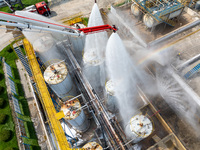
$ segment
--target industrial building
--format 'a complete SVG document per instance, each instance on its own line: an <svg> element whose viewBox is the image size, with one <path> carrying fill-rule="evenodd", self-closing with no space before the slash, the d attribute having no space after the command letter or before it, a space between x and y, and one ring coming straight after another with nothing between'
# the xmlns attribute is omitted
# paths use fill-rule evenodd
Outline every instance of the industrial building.
<svg viewBox="0 0 200 150"><path fill-rule="evenodd" d="M72 17L61 23L55 21L52 12L52 17L46 17L26 11L17 11L13 14L0 12L0 24L6 26L8 31L13 33L20 32L24 38L17 42L14 50L27 73L36 102L36 108L39 116L41 115L42 132L45 136L45 140L39 144L42 149L62 150L79 149L101 150L105 149L114 150L200 150L199 136L200 124L200 108L199 72L200 46L199 41L200 31L200 1L158 0L141 0L121 1L109 2L109 6L98 7L99 1L93 3L89 14L85 14L89 19L87 27L83 24L83 20ZM26 149L25 145L18 142L20 149ZM26 55L21 50L20 45L23 45ZM69 25L64 24L66 21Z"/></svg>

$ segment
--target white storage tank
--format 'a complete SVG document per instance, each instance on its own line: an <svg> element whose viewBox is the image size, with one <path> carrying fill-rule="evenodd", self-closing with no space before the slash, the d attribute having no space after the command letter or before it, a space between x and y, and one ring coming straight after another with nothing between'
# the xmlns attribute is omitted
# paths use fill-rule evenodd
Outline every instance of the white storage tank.
<svg viewBox="0 0 200 150"><path fill-rule="evenodd" d="M149 28L153 28L152 27L157 25L161 23L162 22L157 22L152 16L146 13L143 17L143 21L145 25Z"/></svg>
<svg viewBox="0 0 200 150"><path fill-rule="evenodd" d="M132 12L134 16L138 17L142 15L142 13L138 7L134 2L131 6L131 12Z"/></svg>
<svg viewBox="0 0 200 150"><path fill-rule="evenodd" d="M150 135L153 131L153 125L151 121L148 117L141 114L138 114L136 115L130 119L130 121L126 128L127 133L129 133L129 137L130 136L134 143L137 143Z"/></svg>
<svg viewBox="0 0 200 150"><path fill-rule="evenodd" d="M160 22L155 20L152 16L147 13L143 16L143 21L145 25L149 28L151 28L163 22L164 21L160 21ZM182 11L182 9L178 9L180 10L177 10L171 13L166 15L167 16L162 16L167 18L170 19L171 19L180 15ZM153 13L156 14L156 12Z"/></svg>
<svg viewBox="0 0 200 150"><path fill-rule="evenodd" d="M104 63L105 61L103 57L101 57L99 58L95 50L89 49L91 50L86 51L83 56L84 68L84 73L86 76L88 80L92 86L96 91L97 92L103 88L105 84L105 74L104 70L105 66L104 67L105 63Z"/></svg>
<svg viewBox="0 0 200 150"><path fill-rule="evenodd" d="M62 104L61 109L61 111L63 111L65 115L64 119L69 123L76 129L82 132L85 132L89 127L89 121L85 115L83 110L81 109L81 105L78 99L72 99L74 100L69 100Z"/></svg>
<svg viewBox="0 0 200 150"><path fill-rule="evenodd" d="M86 144L81 148L84 148L86 150L103 150L102 146L99 144L95 142L90 142Z"/></svg>
<svg viewBox="0 0 200 150"><path fill-rule="evenodd" d="M71 78L68 72L68 70L64 61L60 61L56 63L54 63L48 66L44 72L44 78L45 80L56 94L64 101L70 99L70 96L75 96L77 95L76 88L75 88Z"/></svg>
<svg viewBox="0 0 200 150"><path fill-rule="evenodd" d="M115 96L115 92L116 82L112 81L114 80L109 80L108 82L107 80L105 87L107 95L106 104L107 109L111 112L114 113L116 113L117 112L119 108L118 109L118 104L117 100Z"/></svg>
<svg viewBox="0 0 200 150"><path fill-rule="evenodd" d="M200 10L200 1L197 1L195 5L195 9L198 10Z"/></svg>

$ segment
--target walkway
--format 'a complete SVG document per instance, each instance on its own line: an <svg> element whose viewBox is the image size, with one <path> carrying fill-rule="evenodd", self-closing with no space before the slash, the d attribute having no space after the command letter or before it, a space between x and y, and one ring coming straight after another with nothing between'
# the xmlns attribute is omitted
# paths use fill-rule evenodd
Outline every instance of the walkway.
<svg viewBox="0 0 200 150"><path fill-rule="evenodd" d="M21 81L22 86L24 90L26 100L27 100L29 106L30 114L31 119L34 125L35 130L37 135L38 140L38 144L39 144L42 150L49 150L47 146L47 138L44 131L45 130L43 124L42 126L42 121L40 117L34 96L32 92L27 72L25 70L22 64L18 59L16 62L16 63L19 73Z"/></svg>

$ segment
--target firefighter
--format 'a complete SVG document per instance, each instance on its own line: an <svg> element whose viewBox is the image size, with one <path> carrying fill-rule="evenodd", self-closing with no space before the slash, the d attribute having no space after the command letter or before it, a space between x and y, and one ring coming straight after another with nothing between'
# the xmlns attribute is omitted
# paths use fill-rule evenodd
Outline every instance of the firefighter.
<svg viewBox="0 0 200 150"><path fill-rule="evenodd" d="M115 25L112 25L112 29L114 33L118 30Z"/></svg>

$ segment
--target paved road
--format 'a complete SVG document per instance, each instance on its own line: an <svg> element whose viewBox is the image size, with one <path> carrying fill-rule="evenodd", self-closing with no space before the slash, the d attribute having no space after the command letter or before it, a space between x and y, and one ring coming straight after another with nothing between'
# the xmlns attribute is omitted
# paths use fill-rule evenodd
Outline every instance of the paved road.
<svg viewBox="0 0 200 150"><path fill-rule="evenodd" d="M52 14L52 19L58 21L62 19L73 15L81 12L84 15L89 15L89 14L91 11L94 4L94 0L49 0L50 9L51 9L53 13ZM99 8L107 8L111 5L110 4L120 0L97 0L97 5L98 3Z"/></svg>

